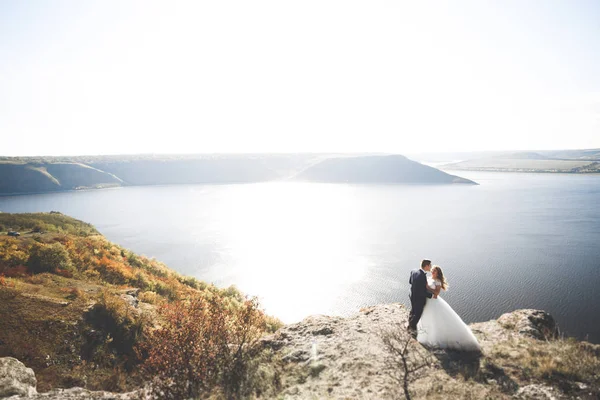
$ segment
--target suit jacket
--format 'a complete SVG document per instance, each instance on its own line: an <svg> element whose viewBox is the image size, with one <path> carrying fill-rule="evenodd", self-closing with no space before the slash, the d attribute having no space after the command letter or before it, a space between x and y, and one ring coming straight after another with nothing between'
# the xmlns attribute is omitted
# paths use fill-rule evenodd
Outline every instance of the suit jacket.
<svg viewBox="0 0 600 400"><path fill-rule="evenodd" d="M424 299L428 297L431 298L433 294L427 290L427 279L425 271L421 269L417 269L412 271L411 272L409 282L411 285L411 290L410 294L411 298L416 299Z"/></svg>

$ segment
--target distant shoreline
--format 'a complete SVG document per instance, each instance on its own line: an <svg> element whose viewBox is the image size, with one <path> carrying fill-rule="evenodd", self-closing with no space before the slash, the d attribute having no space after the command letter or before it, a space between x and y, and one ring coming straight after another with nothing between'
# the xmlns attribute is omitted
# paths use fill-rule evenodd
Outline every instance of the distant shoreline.
<svg viewBox="0 0 600 400"><path fill-rule="evenodd" d="M505 169L496 169L474 168L449 168L442 166L437 167L443 171L449 171L472 172L482 172L505 173L516 173L547 174L553 174L576 175L600 175L600 171L581 172L561 171L534 170L527 170Z"/></svg>

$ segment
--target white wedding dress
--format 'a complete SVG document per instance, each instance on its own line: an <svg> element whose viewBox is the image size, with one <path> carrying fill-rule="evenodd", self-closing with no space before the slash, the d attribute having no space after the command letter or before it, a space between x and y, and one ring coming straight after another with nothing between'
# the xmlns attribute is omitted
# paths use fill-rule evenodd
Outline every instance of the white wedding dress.
<svg viewBox="0 0 600 400"><path fill-rule="evenodd" d="M454 310L439 296L436 298L428 298L421 318L418 324L418 333L417 340L422 344L429 347L465 351L481 351L480 345L470 329L462 320ZM441 281L428 279L428 283L430 287L437 287L441 286Z"/></svg>

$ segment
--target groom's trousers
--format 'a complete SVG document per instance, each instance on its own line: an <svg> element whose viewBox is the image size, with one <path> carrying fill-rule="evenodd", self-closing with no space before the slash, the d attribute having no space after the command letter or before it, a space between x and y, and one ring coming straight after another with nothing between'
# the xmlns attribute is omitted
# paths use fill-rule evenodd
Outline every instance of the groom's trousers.
<svg viewBox="0 0 600 400"><path fill-rule="evenodd" d="M409 316L409 328L413 330L417 330L417 325L422 315L426 301L426 297L410 296L411 304L411 308Z"/></svg>

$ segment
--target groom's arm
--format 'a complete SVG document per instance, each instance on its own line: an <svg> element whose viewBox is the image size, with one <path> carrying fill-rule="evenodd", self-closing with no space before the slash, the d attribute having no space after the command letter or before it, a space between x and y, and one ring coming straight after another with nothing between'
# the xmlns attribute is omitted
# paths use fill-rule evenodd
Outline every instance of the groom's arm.
<svg viewBox="0 0 600 400"><path fill-rule="evenodd" d="M439 291L434 288L429 286L427 282L427 279L425 275L423 275L423 284L425 288L425 292L428 298L436 298L439 293Z"/></svg>

